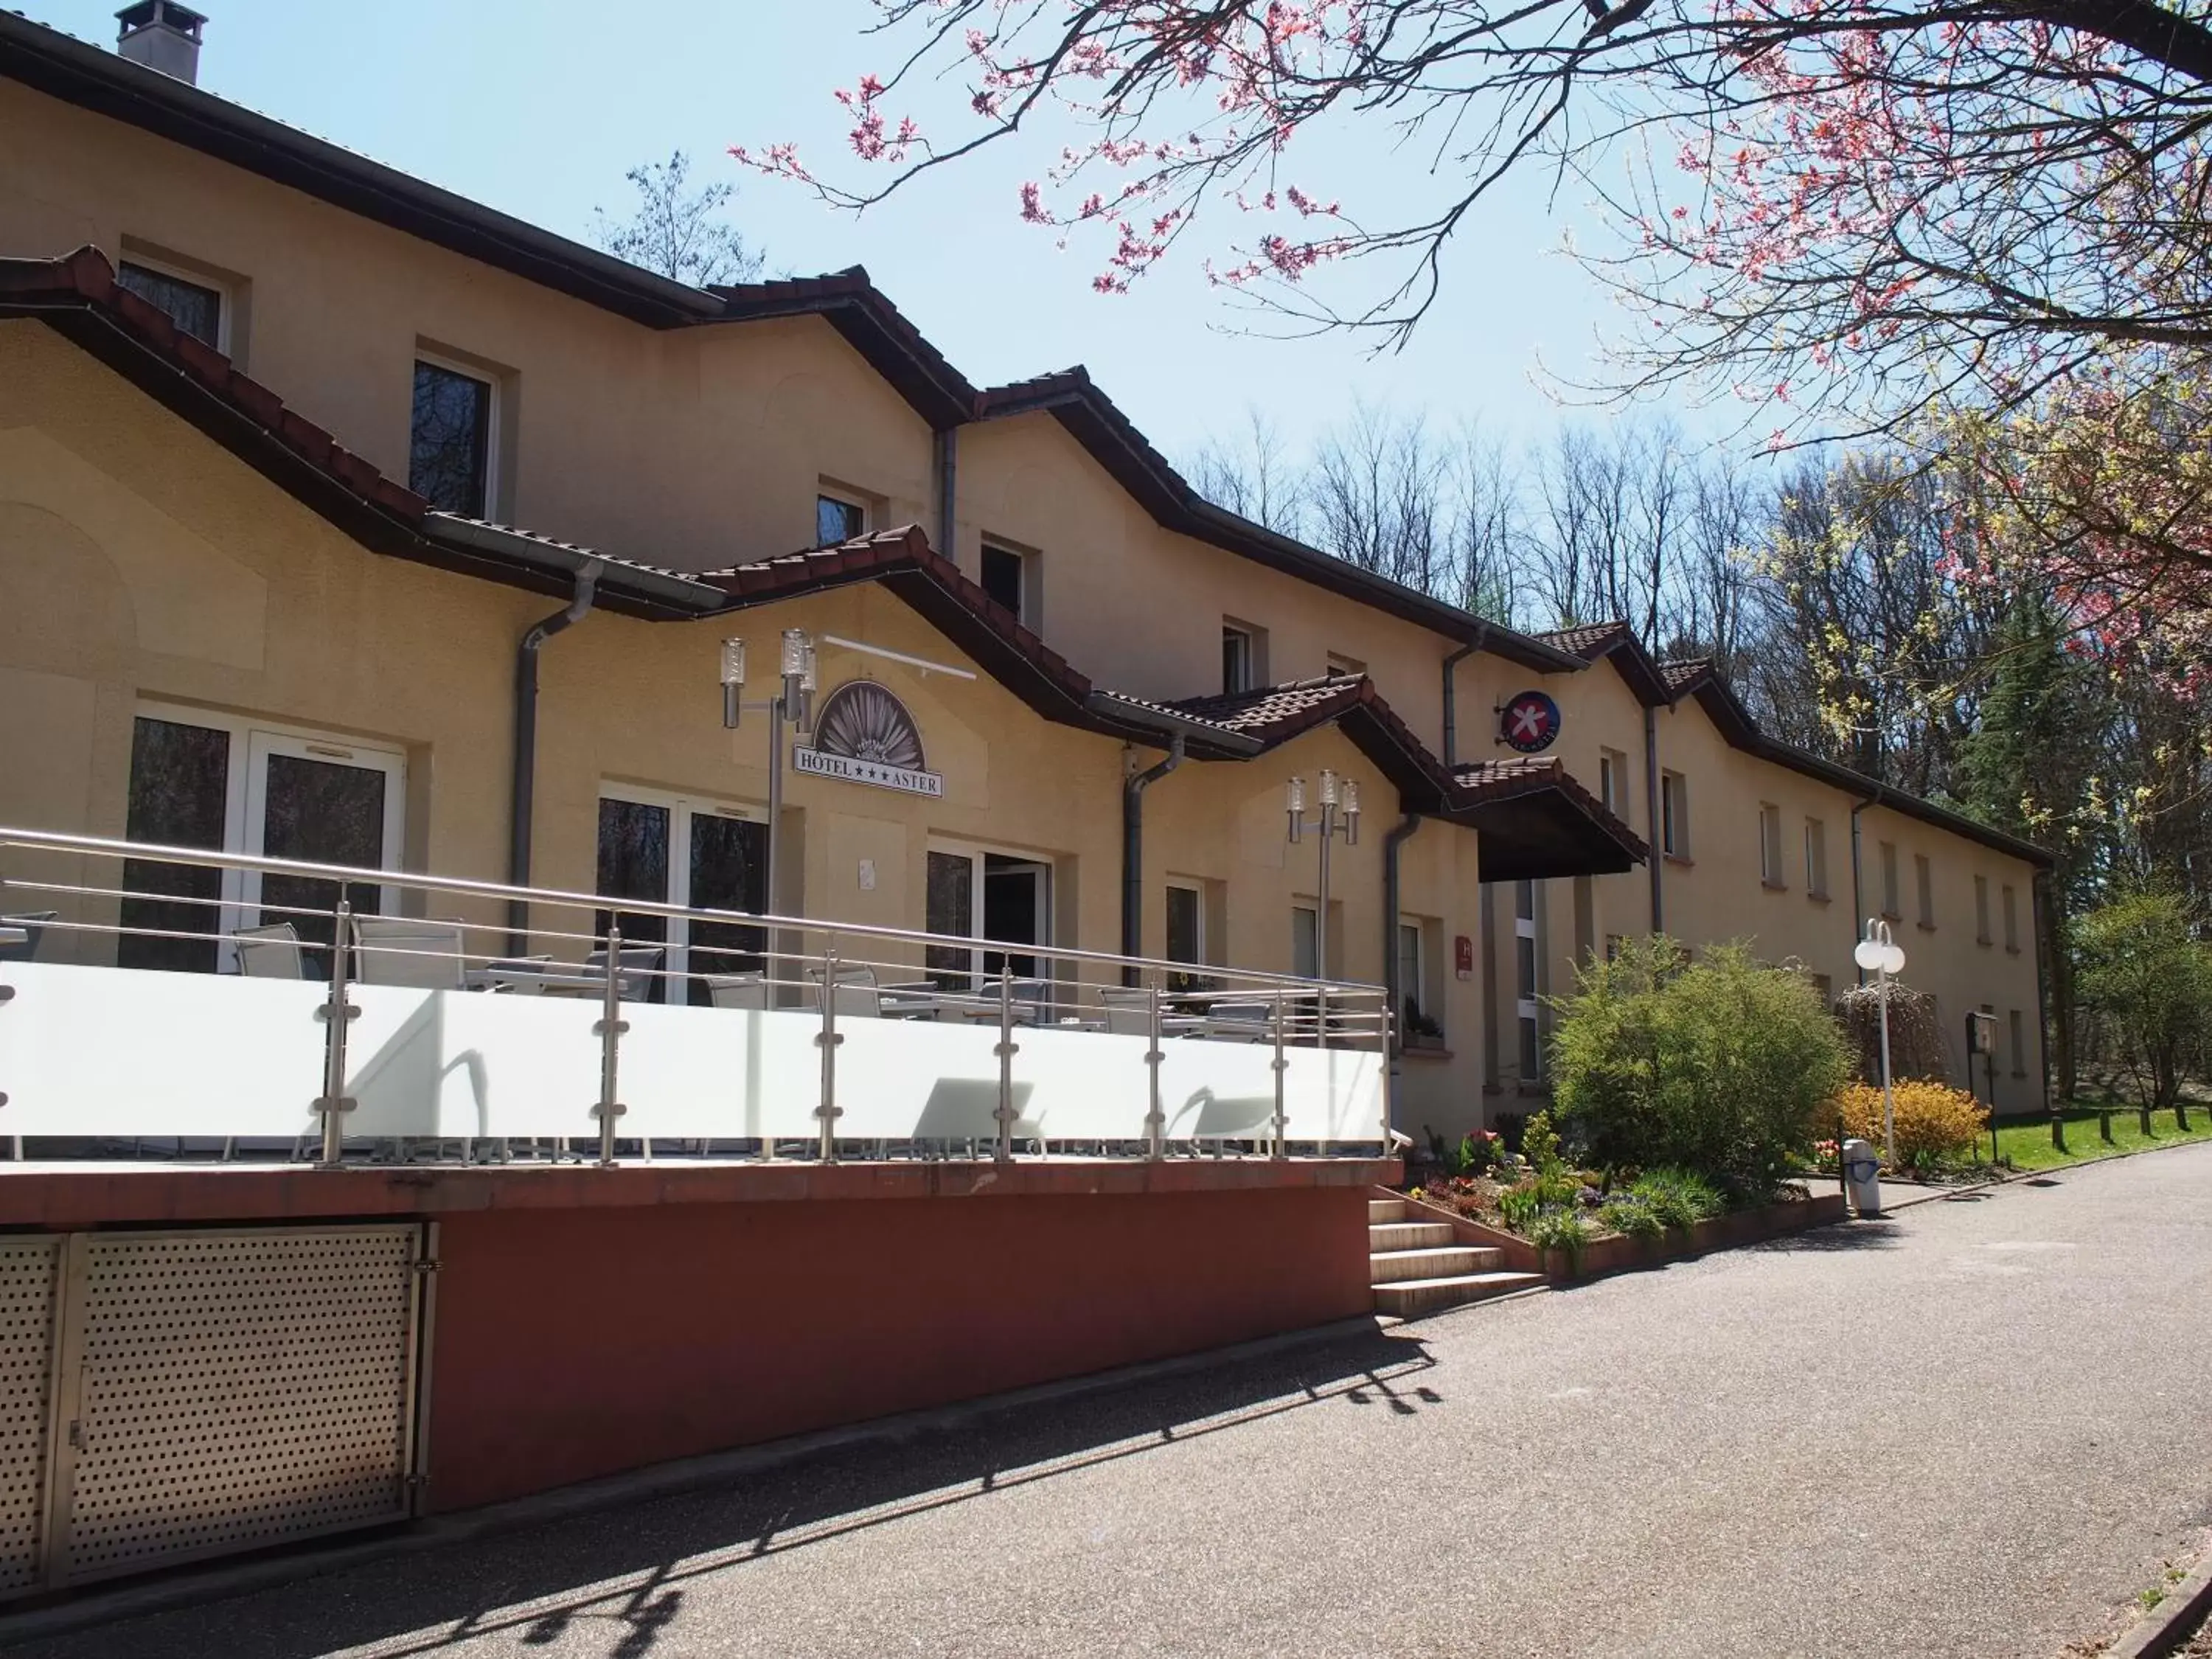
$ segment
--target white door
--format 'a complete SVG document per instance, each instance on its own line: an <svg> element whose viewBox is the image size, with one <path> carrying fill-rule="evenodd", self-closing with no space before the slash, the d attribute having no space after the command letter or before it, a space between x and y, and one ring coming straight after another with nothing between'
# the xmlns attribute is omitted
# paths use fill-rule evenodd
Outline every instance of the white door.
<svg viewBox="0 0 2212 1659"><path fill-rule="evenodd" d="M1047 959L1042 948L1051 945L1052 864L1033 856L936 842L929 848L925 927L929 933L980 941L973 947L933 945L925 953L931 978L948 990L977 990L985 979L996 977L1009 962L1017 979L1046 978ZM1018 952L984 949L983 942L1033 947Z"/></svg>
<svg viewBox="0 0 2212 1659"><path fill-rule="evenodd" d="M757 914L765 910L767 834L765 821L747 808L702 799L610 788L601 798L596 891L602 896ZM666 948L663 965L675 979L655 982L651 1000L672 1000L667 986L690 975L684 999L702 1006L712 999L703 975L762 971L765 968L766 930L734 923L624 911L620 915L625 946L659 943ZM594 928L603 938L615 911L600 912Z"/></svg>
<svg viewBox="0 0 2212 1659"><path fill-rule="evenodd" d="M403 755L339 740L253 730L247 732L241 851L246 854L373 869L396 869L404 832L405 770ZM340 884L320 878L247 871L240 873L237 898L243 927L291 921L304 942L327 948L332 936ZM396 888L349 886L343 895L356 914L380 914L397 908Z"/></svg>

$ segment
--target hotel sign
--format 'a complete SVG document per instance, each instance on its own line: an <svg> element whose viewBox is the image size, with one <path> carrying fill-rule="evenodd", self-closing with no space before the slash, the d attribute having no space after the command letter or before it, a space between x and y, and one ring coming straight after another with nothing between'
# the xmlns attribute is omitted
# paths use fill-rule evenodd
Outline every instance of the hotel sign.
<svg viewBox="0 0 2212 1659"><path fill-rule="evenodd" d="M944 795L943 777L927 769L917 726L899 699L878 682L854 679L836 689L824 700L815 724L814 746L794 748L793 760L795 771L934 798Z"/></svg>

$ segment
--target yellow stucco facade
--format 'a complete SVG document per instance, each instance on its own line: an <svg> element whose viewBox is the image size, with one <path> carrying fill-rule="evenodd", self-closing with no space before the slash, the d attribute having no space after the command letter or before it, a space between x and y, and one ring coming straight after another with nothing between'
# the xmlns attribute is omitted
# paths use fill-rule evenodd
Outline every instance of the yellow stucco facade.
<svg viewBox="0 0 2212 1659"><path fill-rule="evenodd" d="M82 246L185 275L223 295L222 349L237 367L395 481L408 478L414 363L456 363L495 387L486 516L672 571L722 571L813 544L818 494L850 499L876 528L944 523L951 471L951 559L980 580L986 542L1020 552L1026 577L1019 619L1096 685L1157 703L1222 692L1224 627L1249 631L1255 683L1363 672L1418 744L1443 751L1446 665L1480 630L1440 608L1365 599L1164 523L1066 422L1044 408L958 422L948 470L944 433L824 312L660 327L129 124L0 77L0 259L53 260ZM515 644L557 601L371 548L63 332L22 312L0 325L0 823L122 837L129 823L134 722L149 710L395 756L404 797L397 865L486 880L507 876ZM1038 712L882 584L860 582L697 621L594 613L543 650L531 860L535 884L591 890L603 797L682 800L736 814L764 812L768 786L760 727L724 731L714 677L720 639L799 627L974 673L972 679L825 646L822 684L879 679L912 714L944 792L926 797L799 774L787 777L782 911L852 922L923 927L932 848L978 848L1050 866L1051 943L1090 951L1121 946L1123 781L1165 751ZM1398 1121L1455 1133L1540 1093L1519 1042L1527 1005L1569 988L1579 957L1653 924L1649 870L1485 885L1480 830L1429 815L1402 843L1397 918L1384 915L1385 842L1400 796L1366 750L1325 726L1242 759L1191 759L1145 791L1141 953L1168 954L1168 887L1196 892L1204 962L1276 971L1293 967L1293 908L1316 904L1316 848L1285 842L1284 783L1327 767L1359 781L1369 811L1359 845L1336 849L1328 915L1332 973L1381 982L1409 926L1420 942L1409 995L1439 1030L1406 1054ZM1840 988L1852 981L1854 793L1735 745L1695 698L1649 710L1614 665L1492 640L1452 672L1461 766L1496 760L1497 705L1532 686L1559 702L1565 771L1654 847L1667 930L1692 943L1740 938ZM1896 848L1908 981L1936 992L1955 1043L1960 1015L1986 1005L2000 1020L2000 1102L2024 1111L2041 1098L2030 861L2016 850L1879 804L1856 813L1864 911L1879 908L1878 846ZM1680 775L1685 820L1670 856L1649 809L1646 714L1660 769ZM1807 870L1808 823L1821 825L1826 881ZM1918 912L1917 859L1928 860L1929 926Z"/></svg>

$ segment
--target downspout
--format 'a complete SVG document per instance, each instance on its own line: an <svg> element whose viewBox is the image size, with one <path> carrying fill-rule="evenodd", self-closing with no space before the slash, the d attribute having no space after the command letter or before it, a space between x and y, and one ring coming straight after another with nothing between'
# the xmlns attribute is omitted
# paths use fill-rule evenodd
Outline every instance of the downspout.
<svg viewBox="0 0 2212 1659"><path fill-rule="evenodd" d="M531 876L539 652L545 641L580 623L592 607L598 581L605 565L594 558L577 568L572 601L562 610L540 621L522 637L516 657L510 819L509 885L526 888ZM516 897L508 902L508 951L519 956L527 950L530 918L528 902Z"/></svg>
<svg viewBox="0 0 2212 1659"><path fill-rule="evenodd" d="M936 550L946 558L957 562L957 428L946 428L935 433L939 504Z"/></svg>
<svg viewBox="0 0 2212 1659"><path fill-rule="evenodd" d="M1655 706L1646 704L1644 713L1645 745L1647 829L1650 838L1649 874L1650 891L1651 931L1655 936L1664 933L1662 878L1665 855L1662 823Z"/></svg>
<svg viewBox="0 0 2212 1659"><path fill-rule="evenodd" d="M1401 904L1400 857L1401 846L1417 832L1423 821L1419 814L1408 811L1400 823L1386 834L1384 845L1383 957L1387 1006L1385 1031L1388 1068L1394 1075L1402 1073L1406 990L1400 981L1401 966L1397 947L1397 929ZM1385 1099L1394 1103L1401 1097L1395 1075Z"/></svg>
<svg viewBox="0 0 2212 1659"><path fill-rule="evenodd" d="M1863 896L1863 868L1861 813L1881 799L1879 788L1876 792L1851 806L1850 819L1853 913L1850 921L1851 939L1854 951L1865 920ZM1866 969L1860 967L1856 969L1856 982L1862 987L1866 981Z"/></svg>
<svg viewBox="0 0 2212 1659"><path fill-rule="evenodd" d="M1149 786L1181 766L1185 756L1185 737L1178 732L1170 737L1169 752L1164 760L1146 770L1125 776L1123 804L1123 895L1121 924L1121 953L1127 957L1140 957L1143 899L1143 793ZM1138 969L1127 965L1122 969L1123 984L1133 987L1139 983Z"/></svg>
<svg viewBox="0 0 2212 1659"><path fill-rule="evenodd" d="M1448 774L1456 771L1455 670L1457 664L1481 650L1489 627L1486 619L1479 619L1474 640L1449 653L1442 663L1443 757Z"/></svg>

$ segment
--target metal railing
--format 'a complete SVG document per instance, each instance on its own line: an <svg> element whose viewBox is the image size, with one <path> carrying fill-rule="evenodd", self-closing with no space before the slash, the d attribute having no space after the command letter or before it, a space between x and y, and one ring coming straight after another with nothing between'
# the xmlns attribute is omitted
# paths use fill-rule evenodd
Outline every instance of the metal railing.
<svg viewBox="0 0 2212 1659"><path fill-rule="evenodd" d="M1388 1146L1388 1009L1382 988L1010 941L28 830L0 831L0 1131L23 1156L112 1156L150 1137L214 1142L222 1157L284 1152L334 1167L353 1156L409 1159L594 1156L813 1158L1055 1155L1162 1158L1173 1148L1277 1157ZM510 904L520 901L532 921L525 951L512 950ZM303 1018L313 1024L314 1086L304 1077Z"/></svg>

